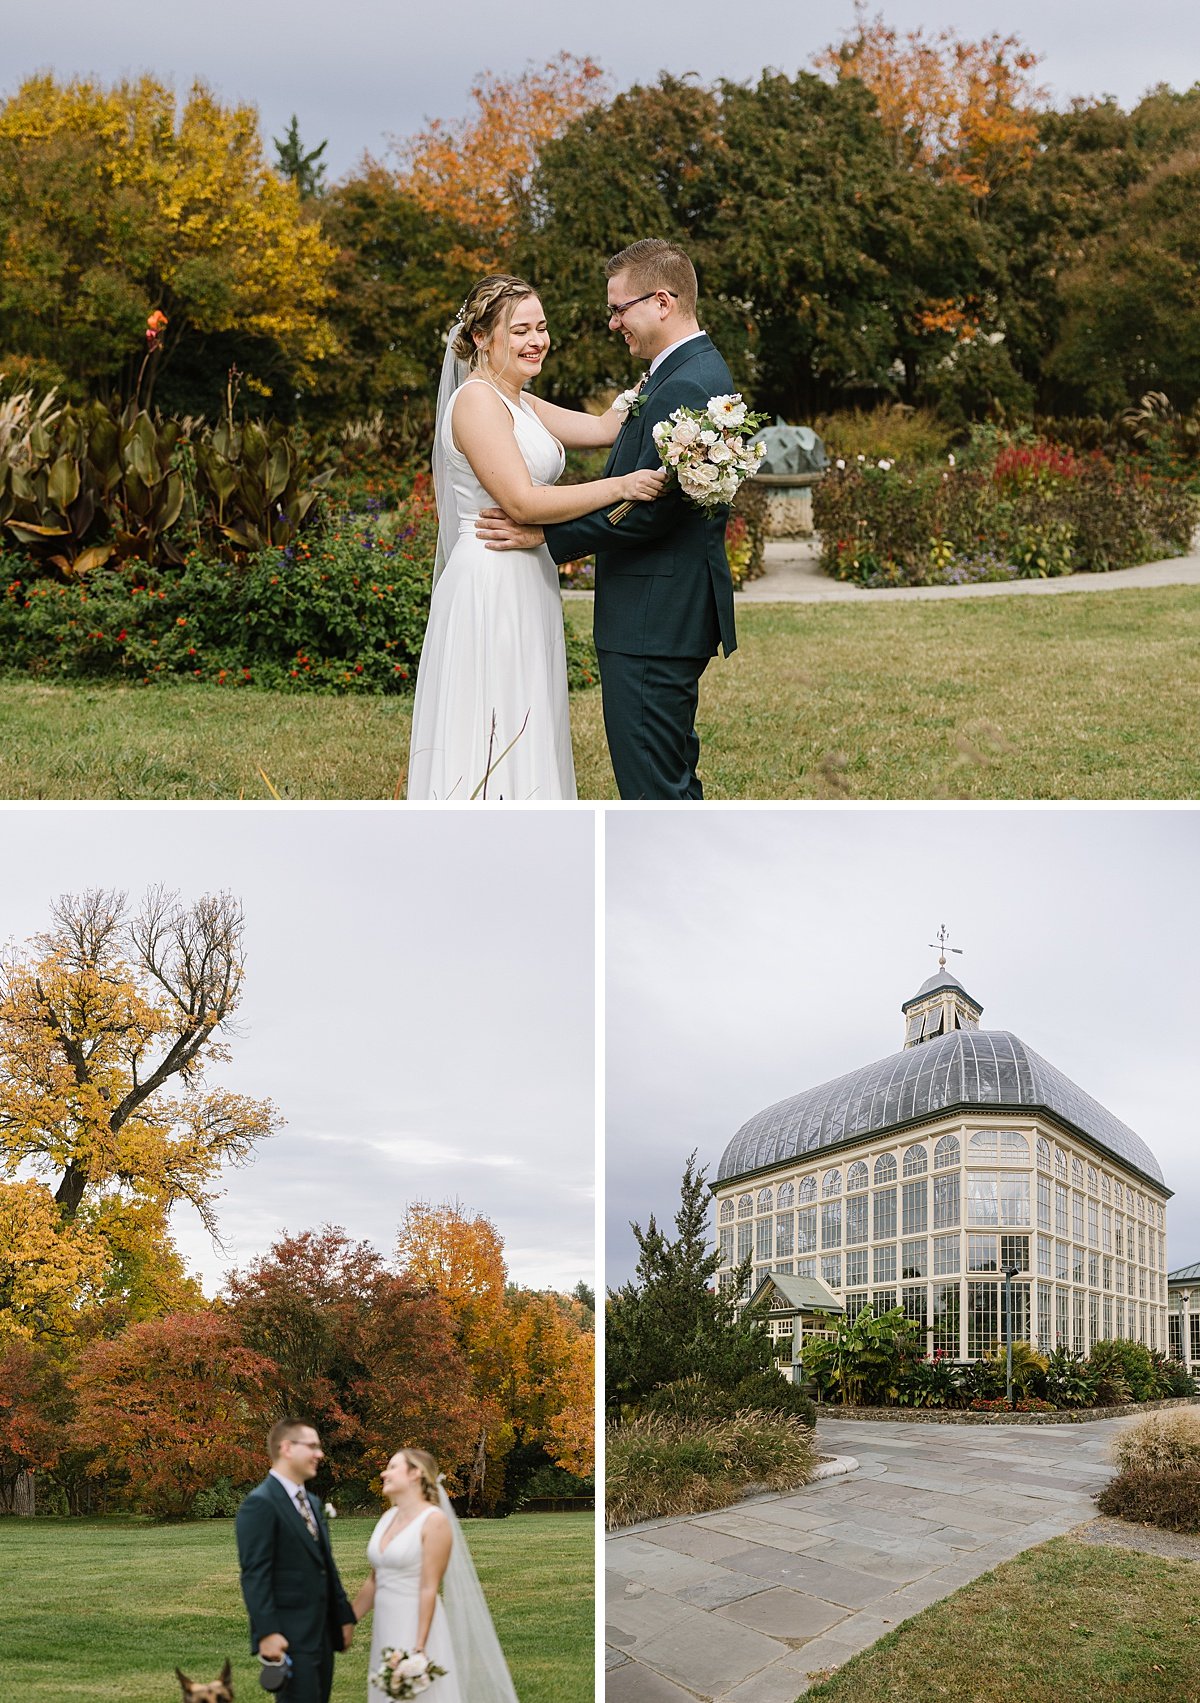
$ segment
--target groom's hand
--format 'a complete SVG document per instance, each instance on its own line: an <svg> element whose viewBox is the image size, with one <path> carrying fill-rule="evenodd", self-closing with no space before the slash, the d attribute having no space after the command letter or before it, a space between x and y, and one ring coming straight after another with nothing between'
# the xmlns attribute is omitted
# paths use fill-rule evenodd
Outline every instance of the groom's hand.
<svg viewBox="0 0 1200 1703"><path fill-rule="evenodd" d="M283 1634L271 1633L260 1639L258 1646L258 1654L270 1662L278 1662L288 1648L288 1640Z"/></svg>
<svg viewBox="0 0 1200 1703"><path fill-rule="evenodd" d="M524 525L514 521L500 508L489 508L482 510L476 524L476 534L484 541L487 548L497 550L528 549L535 548L544 543L544 532L541 527Z"/></svg>
<svg viewBox="0 0 1200 1703"><path fill-rule="evenodd" d="M355 1628L354 1623L349 1623L342 1626L343 1644L343 1650L348 1651L351 1646Z"/></svg>

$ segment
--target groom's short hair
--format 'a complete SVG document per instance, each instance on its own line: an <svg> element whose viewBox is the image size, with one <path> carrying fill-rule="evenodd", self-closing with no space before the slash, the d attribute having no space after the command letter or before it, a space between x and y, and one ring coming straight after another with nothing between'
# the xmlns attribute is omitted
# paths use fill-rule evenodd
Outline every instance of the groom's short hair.
<svg viewBox="0 0 1200 1703"><path fill-rule="evenodd" d="M268 1458L273 1462L279 1457L283 1442L296 1439L302 1431L312 1428L310 1420L287 1418L277 1422L269 1431L267 1441Z"/></svg>
<svg viewBox="0 0 1200 1703"><path fill-rule="evenodd" d="M620 272L628 272L632 289L639 293L662 289L674 294L678 300L681 313L692 318L696 312L698 288L695 270L690 258L676 245L661 239L649 238L639 240L611 257L606 266L606 277L611 278Z"/></svg>

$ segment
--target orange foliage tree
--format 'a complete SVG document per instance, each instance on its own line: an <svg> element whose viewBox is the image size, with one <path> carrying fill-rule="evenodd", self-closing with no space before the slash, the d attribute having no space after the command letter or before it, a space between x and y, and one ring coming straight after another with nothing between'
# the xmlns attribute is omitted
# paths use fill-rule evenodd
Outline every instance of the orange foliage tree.
<svg viewBox="0 0 1200 1703"><path fill-rule="evenodd" d="M400 162L399 185L427 212L449 223L462 234L448 260L471 271L497 270L503 265L517 231L529 212L532 177L543 145L561 134L571 121L602 99L605 92L604 72L591 60L563 52L545 65L508 80L486 73L470 91L476 111L457 123L434 119L425 130L407 141L394 143Z"/></svg>
<svg viewBox="0 0 1200 1703"><path fill-rule="evenodd" d="M893 141L897 162L922 168L961 184L982 204L1000 182L1030 168L1037 138L1036 108L1046 93L1030 81L1040 57L1025 48L1017 36L990 35L977 42L962 41L951 28L929 38L921 28L901 37L878 16L869 22L864 4L859 0L855 33L816 56L815 65L839 78L856 78L873 92L883 125Z"/></svg>
<svg viewBox="0 0 1200 1703"><path fill-rule="evenodd" d="M264 1258L230 1278L227 1291L231 1314L245 1343L275 1361L276 1418L289 1414L307 1418L320 1432L334 1484L362 1499L374 1493L384 1461L401 1445L413 1445L431 1449L452 1476L457 1465L472 1458L476 1418L469 1371L456 1341L455 1321L445 1300L430 1287L392 1273L370 1243L352 1243L341 1228L326 1226L320 1231L282 1237Z"/></svg>
<svg viewBox="0 0 1200 1703"><path fill-rule="evenodd" d="M265 1434L274 1414L273 1362L241 1343L234 1321L217 1310L172 1315L131 1325L116 1339L94 1342L84 1351L72 1380L79 1407L71 1431L75 1444L91 1453L87 1472L108 1478L137 1510L168 1518L189 1513L197 1493L224 1477L236 1484L257 1478L265 1468Z"/></svg>

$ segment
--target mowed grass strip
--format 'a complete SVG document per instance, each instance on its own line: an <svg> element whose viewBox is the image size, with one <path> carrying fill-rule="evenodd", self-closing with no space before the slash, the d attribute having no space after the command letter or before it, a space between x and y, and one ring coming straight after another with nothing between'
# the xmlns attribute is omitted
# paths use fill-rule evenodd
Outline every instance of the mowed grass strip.
<svg viewBox="0 0 1200 1703"><path fill-rule="evenodd" d="M1200 587L1180 587L877 605L745 605L739 611L739 651L710 665L701 684L699 720L705 793L714 799L1168 799L1200 796ZM185 686L151 689L45 685L12 678L0 681L0 796L12 798L268 799L273 788L290 799L387 799L403 794L412 699L323 698ZM603 734L599 692L575 693L571 708L580 797L599 800L616 797ZM583 632L591 625L591 602L571 599L567 618Z"/></svg>
<svg viewBox="0 0 1200 1703"><path fill-rule="evenodd" d="M247 1626L239 1592L233 1523L224 1519L165 1527L129 1520L0 1520L0 1548L6 1597L3 1673L4 1696L55 1703L75 1698L160 1703L179 1695L174 1666L198 1680L215 1678L226 1656L232 1659L237 1697L258 1696L257 1664L249 1653ZM593 1685L594 1525L588 1516L546 1514L466 1524L467 1536L522 1703L592 1703ZM331 1529L340 1573L351 1598L366 1574L365 1547L375 1521L342 1516ZM349 1653L337 1659L333 1703L365 1703L371 1623L366 1621Z"/></svg>
<svg viewBox="0 0 1200 1703"><path fill-rule="evenodd" d="M1200 1564L1163 1559L1129 1550L1088 1545L1064 1537L1027 1551L912 1619L811 1688L806 1696L824 1703L1002 1703L1198 1703L1200 1683L1196 1654L1200 1635Z"/></svg>

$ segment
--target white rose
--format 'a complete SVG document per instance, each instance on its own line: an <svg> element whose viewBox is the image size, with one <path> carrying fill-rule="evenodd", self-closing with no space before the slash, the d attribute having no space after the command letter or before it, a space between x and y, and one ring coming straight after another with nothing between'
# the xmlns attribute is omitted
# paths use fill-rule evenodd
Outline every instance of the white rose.
<svg viewBox="0 0 1200 1703"><path fill-rule="evenodd" d="M410 1681L411 1688L414 1694L422 1693L431 1686L432 1681L427 1674L421 1674Z"/></svg>
<svg viewBox="0 0 1200 1703"><path fill-rule="evenodd" d="M708 416L718 425L737 427L744 422L747 411L739 393L714 397L710 401L707 408Z"/></svg>
<svg viewBox="0 0 1200 1703"><path fill-rule="evenodd" d="M689 469L690 475L694 482L706 487L715 485L719 479L718 471L708 460L698 462Z"/></svg>
<svg viewBox="0 0 1200 1703"><path fill-rule="evenodd" d="M700 432L700 441L707 446L713 446L721 440L718 433L710 429L705 429Z"/></svg>
<svg viewBox="0 0 1200 1703"><path fill-rule="evenodd" d="M612 410L618 413L623 422L629 417L640 391L640 385L622 392L612 403Z"/></svg>
<svg viewBox="0 0 1200 1703"><path fill-rule="evenodd" d="M709 462L718 465L728 463L734 459L734 452L727 443L722 440L715 443L710 447L708 457Z"/></svg>
<svg viewBox="0 0 1200 1703"><path fill-rule="evenodd" d="M700 428L694 420L684 419L675 424L671 434L675 442L682 445L690 445L698 441L701 436Z"/></svg>

